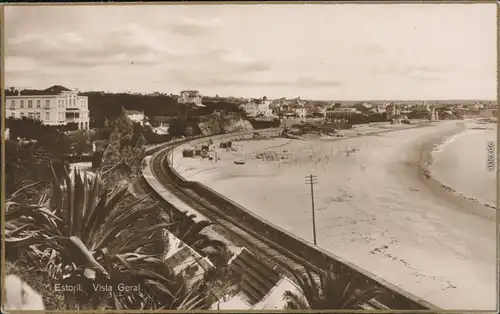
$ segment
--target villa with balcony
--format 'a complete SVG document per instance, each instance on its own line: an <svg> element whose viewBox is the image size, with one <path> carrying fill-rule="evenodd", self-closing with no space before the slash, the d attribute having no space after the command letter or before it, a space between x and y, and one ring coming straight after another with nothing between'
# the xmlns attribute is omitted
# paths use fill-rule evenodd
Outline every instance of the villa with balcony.
<svg viewBox="0 0 500 314"><path fill-rule="evenodd" d="M69 123L76 123L79 129L89 129L89 120L88 97L84 96L79 96L77 90L71 90L65 87L59 85L55 85L44 90L23 90L7 93L6 98L6 117L20 118L27 117L33 119L40 120L43 124L53 126L66 125Z"/></svg>

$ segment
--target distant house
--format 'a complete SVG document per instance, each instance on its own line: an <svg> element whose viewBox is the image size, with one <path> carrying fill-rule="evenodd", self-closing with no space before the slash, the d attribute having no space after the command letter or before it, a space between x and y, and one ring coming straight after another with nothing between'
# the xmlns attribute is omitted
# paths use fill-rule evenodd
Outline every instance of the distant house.
<svg viewBox="0 0 500 314"><path fill-rule="evenodd" d="M423 103L415 104L413 107L413 111L420 112L429 112L433 111L434 107L434 106L430 104L425 101Z"/></svg>
<svg viewBox="0 0 500 314"><path fill-rule="evenodd" d="M370 109L370 112L378 114L381 114L386 113L387 107L391 104L387 103L385 104L378 104L374 106Z"/></svg>
<svg viewBox="0 0 500 314"><path fill-rule="evenodd" d="M357 114L359 112L354 108L329 108L326 112L326 116L331 119L346 119L350 116Z"/></svg>
<svg viewBox="0 0 500 314"><path fill-rule="evenodd" d="M290 105L290 109L294 112L297 117L301 119L305 119L307 114L307 111L305 107L299 104L295 104L291 106Z"/></svg>
<svg viewBox="0 0 500 314"><path fill-rule="evenodd" d="M264 96L262 99L259 99L256 101L258 113L262 115L268 117L273 115L272 110L270 107L271 103L271 101L267 99L268 98Z"/></svg>
<svg viewBox="0 0 500 314"><path fill-rule="evenodd" d="M483 109L484 107L484 105L480 104L468 104L464 106L465 108L475 110Z"/></svg>
<svg viewBox="0 0 500 314"><path fill-rule="evenodd" d="M386 109L386 119L389 120L400 118L401 113L401 109L395 104L389 104Z"/></svg>
<svg viewBox="0 0 500 314"><path fill-rule="evenodd" d="M144 125L145 120L145 116L143 112L135 110L125 110L126 112L127 117L131 120L136 123L139 123L140 125Z"/></svg>
<svg viewBox="0 0 500 314"><path fill-rule="evenodd" d="M200 91L190 90L183 90L185 91L181 91L180 96L178 99L178 103L187 104L193 104L199 107L205 107L202 102L202 97L199 92Z"/></svg>
<svg viewBox="0 0 500 314"><path fill-rule="evenodd" d="M372 105L366 102L364 102L363 101L362 106L367 109L371 109L372 107Z"/></svg>
<svg viewBox="0 0 500 314"><path fill-rule="evenodd" d="M240 106L240 108L244 110L247 114L247 115L252 117L259 116L269 117L273 116L273 111L271 107L271 101L266 98L268 97L264 97L261 99L252 99L248 102L247 103Z"/></svg>

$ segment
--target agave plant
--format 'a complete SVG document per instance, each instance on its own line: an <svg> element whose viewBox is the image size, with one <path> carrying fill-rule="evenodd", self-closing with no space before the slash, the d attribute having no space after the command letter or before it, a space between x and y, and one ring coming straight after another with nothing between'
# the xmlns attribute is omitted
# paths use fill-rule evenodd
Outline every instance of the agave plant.
<svg viewBox="0 0 500 314"><path fill-rule="evenodd" d="M160 223L137 230L133 229L134 223L142 216L157 209L157 204L145 206L145 198L128 201L127 187L120 187L110 192L103 184L98 174L90 181L86 175L82 178L75 169L73 183L67 173L63 184L54 176L51 197L44 195L37 204L31 205L21 202L7 201L5 215L8 228L6 235L6 246L12 249L28 248L32 254L46 261L54 276L64 284L80 286L82 291L67 294L67 306L71 309L84 308L103 309L110 306L117 308L143 308L151 305L153 296L161 291L165 294L172 295L171 301L177 300L179 293L186 292L177 287L183 285L176 276L160 265L164 262L158 258L162 252L148 252L148 248L158 246L158 242L164 241L156 234L164 228L170 227L171 223ZM142 290L128 293L116 290L119 283L127 286L139 284ZM168 306L186 306L186 302L168 304ZM100 288L111 287L111 292Z"/></svg>
<svg viewBox="0 0 500 314"><path fill-rule="evenodd" d="M326 310L351 309L360 309L359 306L368 301L384 293L385 292L372 286L365 289L359 287L366 287L366 285L361 285L360 279L345 271L335 271L332 265L328 270L321 273L317 279L308 269L303 273L292 272L297 283L302 293L296 293L289 291L285 291L283 298L286 302L285 309L303 309Z"/></svg>

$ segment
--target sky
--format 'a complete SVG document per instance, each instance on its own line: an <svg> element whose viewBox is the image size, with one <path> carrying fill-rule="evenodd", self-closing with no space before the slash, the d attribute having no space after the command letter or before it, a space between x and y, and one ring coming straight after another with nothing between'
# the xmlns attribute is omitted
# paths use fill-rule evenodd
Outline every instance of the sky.
<svg viewBox="0 0 500 314"><path fill-rule="evenodd" d="M296 97L319 100L345 100L496 99L497 39L496 4L386 4L204 5L161 5L27 6L5 7L6 60L6 85L21 88L45 88L57 84L83 91L140 92L178 93L185 89L195 89L208 96L263 97Z"/></svg>

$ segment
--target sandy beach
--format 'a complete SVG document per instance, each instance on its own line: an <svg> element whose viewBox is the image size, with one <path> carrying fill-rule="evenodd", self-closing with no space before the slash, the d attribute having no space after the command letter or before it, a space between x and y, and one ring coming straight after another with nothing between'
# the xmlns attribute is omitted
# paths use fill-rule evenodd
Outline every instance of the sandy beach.
<svg viewBox="0 0 500 314"><path fill-rule="evenodd" d="M425 168L431 164L430 154L436 146L455 134L462 133L467 126L463 121L440 121L428 126L369 135L388 126L366 127L347 131L352 138L339 139L327 138L302 140L290 139L278 139L232 142L237 151L218 151L219 162L191 158L181 158L178 151L174 157L174 166L187 180L198 181L225 195L259 215L312 243L311 200L309 187L305 185L305 175L317 174L319 183L315 186L316 220L318 245L360 266L394 284L444 309L493 310L496 306L495 225L493 209L450 192ZM246 161L243 165L234 164L235 160Z"/></svg>

